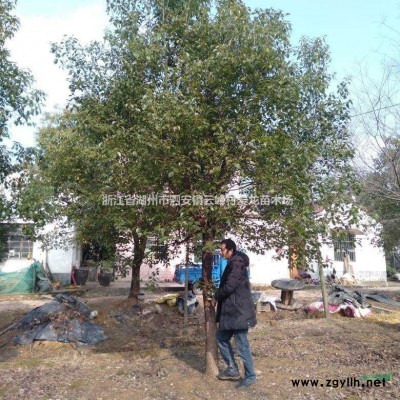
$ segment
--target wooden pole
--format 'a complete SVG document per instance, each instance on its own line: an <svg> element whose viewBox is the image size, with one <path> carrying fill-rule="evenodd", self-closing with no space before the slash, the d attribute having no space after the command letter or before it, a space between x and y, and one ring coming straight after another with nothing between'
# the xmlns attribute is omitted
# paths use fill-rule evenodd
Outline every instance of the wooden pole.
<svg viewBox="0 0 400 400"><path fill-rule="evenodd" d="M322 262L318 260L318 265L320 281L322 295L324 308L324 314L325 318L329 318L330 316L329 311L329 307L327 294L325 282L325 278L323 268Z"/></svg>
<svg viewBox="0 0 400 400"><path fill-rule="evenodd" d="M185 282L184 304L184 326L187 327L188 323L188 304L187 306L188 298L188 291L189 271L189 261L190 245L188 241L186 244L186 257Z"/></svg>

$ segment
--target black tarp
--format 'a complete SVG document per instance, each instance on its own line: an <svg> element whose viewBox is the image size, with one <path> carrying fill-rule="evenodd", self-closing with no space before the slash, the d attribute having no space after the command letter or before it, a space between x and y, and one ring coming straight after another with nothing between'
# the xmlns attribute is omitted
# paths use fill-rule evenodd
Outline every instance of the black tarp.
<svg viewBox="0 0 400 400"><path fill-rule="evenodd" d="M366 300L366 296L358 291L352 291L346 288L341 285L334 285L329 292L328 297L328 303L331 305L340 305L346 302L352 304L356 307L367 308L371 306Z"/></svg>
<svg viewBox="0 0 400 400"><path fill-rule="evenodd" d="M71 295L59 294L54 300L42 306L35 308L23 317L14 327L19 332L13 339L13 343L18 344L28 344L36 340L66 342L73 342L89 344L95 344L107 338L100 326L91 320L91 310Z"/></svg>
<svg viewBox="0 0 400 400"><path fill-rule="evenodd" d="M375 301L380 302L394 306L400 307L400 302L397 301L392 299L385 294L381 293L379 294L367 294L366 297Z"/></svg>

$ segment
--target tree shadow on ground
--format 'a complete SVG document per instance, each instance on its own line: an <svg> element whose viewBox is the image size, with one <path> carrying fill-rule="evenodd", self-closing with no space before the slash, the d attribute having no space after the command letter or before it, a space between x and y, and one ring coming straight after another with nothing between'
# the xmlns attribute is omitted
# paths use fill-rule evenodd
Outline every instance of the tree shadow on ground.
<svg viewBox="0 0 400 400"><path fill-rule="evenodd" d="M199 319L194 319L186 329L183 324L183 318L178 312L176 307L170 308L165 306L160 314L153 311L144 315L143 310L139 311L132 309L118 309L110 311L107 315L100 315L100 322L109 338L95 346L92 351L96 353L125 353L132 352L141 357L164 355L166 353L184 363L189 367L202 373L205 371L204 350L204 329Z"/></svg>

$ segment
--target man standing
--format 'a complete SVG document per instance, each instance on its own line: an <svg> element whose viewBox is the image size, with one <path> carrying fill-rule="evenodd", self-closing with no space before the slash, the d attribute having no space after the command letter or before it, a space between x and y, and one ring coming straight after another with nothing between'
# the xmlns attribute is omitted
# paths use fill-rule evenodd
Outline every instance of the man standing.
<svg viewBox="0 0 400 400"><path fill-rule="evenodd" d="M221 278L220 285L214 296L217 301L217 307L216 320L219 324L216 336L219 349L224 360L227 365L227 369L219 374L218 378L224 380L240 380L240 374L231 345L230 340L233 336L235 340L237 351L243 362L244 368L244 377L236 387L238 389L242 389L248 387L256 382L256 376L250 347L247 336L248 328L256 325L256 317L255 308L252 299L249 279L248 275L249 259L247 255L236 250L236 245L234 241L230 239L223 239L220 248L222 257L227 259L228 263Z"/></svg>

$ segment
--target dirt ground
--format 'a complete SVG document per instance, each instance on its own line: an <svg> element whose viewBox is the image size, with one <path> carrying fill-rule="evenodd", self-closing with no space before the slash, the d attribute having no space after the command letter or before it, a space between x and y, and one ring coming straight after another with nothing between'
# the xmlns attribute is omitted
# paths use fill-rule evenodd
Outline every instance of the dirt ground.
<svg viewBox="0 0 400 400"><path fill-rule="evenodd" d="M156 312L154 303L164 292L146 292L141 312L136 309L124 309L120 307L128 292L126 288L111 284L109 288L93 287L78 298L93 310L99 310L97 321L110 338L94 346L85 347L51 342L36 342L31 346L15 346L9 342L15 333L10 331L0 336L0 399L104 400L211 399L387 399L398 398L400 386L400 308L370 301L372 305L389 311L373 308L373 317L362 319L349 318L335 314L327 321L318 314L307 315L303 310L295 311L261 312L258 316L258 324L249 334L258 376L256 384L243 391L236 391L235 383L204 378L204 319L201 306L196 310L196 316L190 319L186 332L177 309L162 305L162 313ZM0 296L0 331L31 309L51 300L51 296L27 295ZM394 377L382 387L347 387L347 383L351 383L361 375L392 373ZM320 298L319 287L308 287L295 295L296 300L308 304ZM400 284L389 287L370 288L364 287L356 290L372 293L385 293L400 302ZM293 387L293 379L319 379L318 387ZM277 296L280 292L267 287L266 292Z"/></svg>

